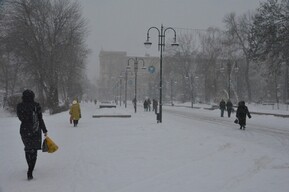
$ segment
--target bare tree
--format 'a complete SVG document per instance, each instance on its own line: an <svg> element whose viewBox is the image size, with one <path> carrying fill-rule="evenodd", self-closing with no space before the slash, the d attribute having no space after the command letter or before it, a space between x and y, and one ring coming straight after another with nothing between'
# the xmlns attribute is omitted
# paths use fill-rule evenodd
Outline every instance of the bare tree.
<svg viewBox="0 0 289 192"><path fill-rule="evenodd" d="M193 35L194 34L181 34L179 38L179 45L178 51L175 56L175 60L174 71L179 74L180 74L180 81L182 82L184 95L185 98L187 93L190 96L191 106L192 108L195 99L194 94L195 96L194 88L195 84L194 80L196 73L197 64L195 59L197 54L197 44Z"/></svg>
<svg viewBox="0 0 289 192"><path fill-rule="evenodd" d="M202 74L204 74L205 92L205 102L210 103L211 99L216 98L218 90L217 83L217 61L219 58L221 54L222 50L222 40L221 42L222 33L219 29L215 28L208 28L204 34L203 32L200 36L201 40L201 50L199 55L200 55L202 62L203 60L202 67Z"/></svg>
<svg viewBox="0 0 289 192"><path fill-rule="evenodd" d="M21 57L25 65L24 70L30 77L35 82L33 86L38 90L40 100L52 109L56 108L59 104L59 91L60 81L66 74L68 79L72 72L64 72L72 70L74 74L81 74L85 66L85 61L86 53L84 42L84 37L86 34L86 22L81 16L80 7L78 3L67 0L44 0L40 1L34 0L9 0L5 8L8 10L7 18L7 26L11 26L7 30L10 37L16 40L13 46L17 49L18 57ZM74 86L72 85L65 84L69 86ZM69 87L64 89L69 89Z"/></svg>
<svg viewBox="0 0 289 192"><path fill-rule="evenodd" d="M5 14L5 10L1 7L0 22L0 75L0 83L1 89L5 90L4 97L3 106L4 108L7 103L7 99L14 94L17 82L19 84L18 79L19 81L21 66L21 59L16 57L17 53L15 48L13 45L16 41L12 38L9 38L9 36L7 32L7 26L4 21L6 20Z"/></svg>
<svg viewBox="0 0 289 192"><path fill-rule="evenodd" d="M251 30L253 23L253 19L252 15L248 12L248 13L243 15L243 16L237 18L235 14L236 13L231 13L225 16L224 21L226 25L227 34L229 35L238 46L238 48L242 51L242 55L245 59L245 72L244 74L247 90L248 101L251 102L252 99L251 86L249 75L250 69L250 65L253 59L252 58L252 53L249 51L252 51L249 46L249 42L252 36L251 31Z"/></svg>
<svg viewBox="0 0 289 192"><path fill-rule="evenodd" d="M260 7L258 8L254 18L254 24L251 31L253 35L250 42L251 49L255 49L256 51L253 55L256 60L261 64L266 66L265 75L272 79L267 81L268 85L273 83L274 87L273 88L276 102L279 103L279 93L278 92L280 88L279 84L283 84L285 90L283 91L285 95L288 94L288 65L289 57L287 51L289 47L289 21L288 23L289 15L289 9L287 1L268 0L267 2L261 3ZM281 76L283 68L282 65L285 62L285 69L286 73L284 73L285 79L284 83L281 83L280 74ZM282 97L285 98L286 101L286 97Z"/></svg>

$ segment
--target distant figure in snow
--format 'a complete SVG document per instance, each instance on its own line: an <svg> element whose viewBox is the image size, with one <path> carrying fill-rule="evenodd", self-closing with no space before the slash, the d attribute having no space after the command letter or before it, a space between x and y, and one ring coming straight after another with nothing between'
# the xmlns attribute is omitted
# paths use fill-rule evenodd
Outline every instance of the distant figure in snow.
<svg viewBox="0 0 289 192"><path fill-rule="evenodd" d="M155 99L153 99L153 110L155 113L156 115L157 113L158 101Z"/></svg>
<svg viewBox="0 0 289 192"><path fill-rule="evenodd" d="M231 101L229 100L228 99L226 106L229 119L230 118L232 110L233 110L233 105Z"/></svg>
<svg viewBox="0 0 289 192"><path fill-rule="evenodd" d="M222 99L219 105L219 107L221 111L221 117L225 116L224 115L224 111L226 108L226 104L224 100L225 99Z"/></svg>
<svg viewBox="0 0 289 192"><path fill-rule="evenodd" d="M137 101L135 97L132 101L134 108L135 112L136 110Z"/></svg>
<svg viewBox="0 0 289 192"><path fill-rule="evenodd" d="M76 101L78 100L73 100L72 105L70 108L70 113L69 111L71 121L73 122L75 128L78 124L79 120L81 117L81 113L80 104Z"/></svg>
<svg viewBox="0 0 289 192"><path fill-rule="evenodd" d="M42 115L40 104L34 101L35 95L33 91L29 90L25 90L22 95L22 102L17 105L17 116L21 122L20 129L20 133L24 146L25 156L28 166L27 179L32 181L33 177L33 172L37 159L37 150L41 150L42 140L42 136L41 132L43 132L45 137L47 135L47 131Z"/></svg>
<svg viewBox="0 0 289 192"><path fill-rule="evenodd" d="M148 97L147 101L148 107L148 111L151 111L151 101Z"/></svg>
<svg viewBox="0 0 289 192"><path fill-rule="evenodd" d="M246 122L246 117L247 115L250 119L251 117L250 113L244 101L240 101L238 105L237 112L236 111L236 116L238 120L240 127L241 131L242 129L245 130Z"/></svg>
<svg viewBox="0 0 289 192"><path fill-rule="evenodd" d="M148 111L148 101L146 99L143 104L144 108L144 111Z"/></svg>

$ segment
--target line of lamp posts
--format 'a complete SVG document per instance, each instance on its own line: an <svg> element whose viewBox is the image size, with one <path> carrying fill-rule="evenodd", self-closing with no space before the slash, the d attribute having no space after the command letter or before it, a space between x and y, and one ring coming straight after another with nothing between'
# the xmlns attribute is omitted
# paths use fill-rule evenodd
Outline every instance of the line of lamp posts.
<svg viewBox="0 0 289 192"><path fill-rule="evenodd" d="M157 29L159 33L159 39L160 61L160 70L159 95L159 113L157 113L157 118L158 122L162 123L162 87L163 89L162 82L162 53L164 48L165 42L164 37L165 39L165 32L167 29L171 29L175 32L174 42L171 46L177 46L176 39L176 33L174 29L172 28L167 28L164 30L162 25L161 27L161 31L155 27L153 27L149 28L147 35L147 40L145 43L146 46L150 46L152 43L149 42L149 30L153 28ZM127 106L127 91L128 73L131 68L131 62L133 62L134 75L135 79L134 88L134 97L133 101L135 114L137 111L137 77L140 61L142 64L142 70L146 69L144 60L141 58L134 57L136 58L129 58L128 61L125 71L125 100L124 98L125 109ZM233 62L229 61L226 63L228 82L228 86L227 88L229 101L231 98L231 78L232 66L233 68L235 73L237 74L239 70L239 68L237 64L237 62ZM220 71L223 75L225 72L225 68L222 62L220 69ZM172 85L173 80L171 78L171 102L173 106L172 95ZM120 79L120 86L122 83L123 76L121 74ZM120 106L122 101L121 98L121 85L120 87Z"/></svg>
<svg viewBox="0 0 289 192"><path fill-rule="evenodd" d="M133 61L134 74L135 80L134 97L133 102L136 104L134 105L135 113L137 112L136 100L137 102L137 77L139 66L138 67L139 61L141 61L143 66L142 67L141 69L145 70L146 69L144 61L142 58L138 58L136 57L134 58L129 58L128 61L125 71L125 73L124 78L122 73L119 77L120 87L119 92L120 90L119 96L120 94L120 105L121 107L122 99L122 79L125 78L125 96L124 100L125 108L127 107L127 88L128 76L128 72L129 72L131 68L130 63L130 61Z"/></svg>
<svg viewBox="0 0 289 192"><path fill-rule="evenodd" d="M171 46L175 47L179 45L176 40L176 32L174 28L170 27L164 27L162 24L160 29L156 27L150 27L147 31L147 38L145 43L144 44L148 49L152 44L149 39L150 39L150 30L155 29L158 33L158 49L160 53L160 72L159 93L159 113L157 113L157 118L158 122L162 123L162 87L163 89L162 80L162 69L163 53L165 45L165 36L167 31L169 30L173 31L174 35L173 42ZM137 111L137 81L138 65L141 60L143 65L142 69L146 69L145 64L143 59L139 58L135 57L137 58L130 58L128 59L128 63L125 72L125 107L127 107L127 87L128 69L130 69L130 61L133 61L134 63L135 82L134 101L133 99L135 114ZM230 100L231 98L231 76L232 64L231 62L227 62L228 82L228 96ZM238 73L239 68L236 62L234 68L236 74L237 73ZM220 70L223 74L224 72L224 67L222 64Z"/></svg>
<svg viewBox="0 0 289 192"><path fill-rule="evenodd" d="M170 46L178 46L178 44L176 41L176 32L174 28L170 27L164 27L162 24L160 29L156 27L150 27L147 32L147 39L145 43L143 44L148 48L153 44L149 41L150 37L149 35L150 31L150 30L154 29L157 30L158 34L158 49L160 53L160 72L159 93L159 113L157 113L157 118L158 122L162 123L162 73L162 69L163 53L165 45L165 35L168 30L174 31L174 35L173 42ZM137 111L137 81L138 65L141 60L143 65L142 69L146 69L144 62L144 60L140 58L129 58L127 67L125 71L125 107L127 107L127 83L128 69L130 69L130 61L133 61L134 63L135 82L135 86L134 101L133 99L135 114ZM121 75L120 82L123 77ZM120 96L121 98L121 94L120 92Z"/></svg>

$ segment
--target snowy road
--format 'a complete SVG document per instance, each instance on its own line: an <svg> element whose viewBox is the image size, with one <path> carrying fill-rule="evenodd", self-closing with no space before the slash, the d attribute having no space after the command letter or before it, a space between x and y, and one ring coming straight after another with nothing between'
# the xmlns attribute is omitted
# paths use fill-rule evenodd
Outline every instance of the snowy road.
<svg viewBox="0 0 289 192"><path fill-rule="evenodd" d="M26 167L23 148L19 135L19 121L14 117L2 115L0 119L0 152L0 192L25 192L36 191L49 192L53 191L70 192L94 192L174 192L178 191L185 192L257 192L284 192L289 190L289 154L288 119L269 116L255 116L247 122L247 131L238 130L238 125L233 123L234 118L219 118L219 111L211 111L198 109L163 107L163 123L157 124L155 114L151 112L144 112L141 107L135 115L132 108L125 109L117 107L118 112L122 111L132 114L132 118L92 118L92 114L102 112L92 104L82 104L82 117L78 128L73 128L68 122L68 113L66 112L55 115L44 115L50 135L60 147L56 154L39 153L35 174L35 179L29 183L26 179Z"/></svg>
<svg viewBox="0 0 289 192"><path fill-rule="evenodd" d="M235 118L235 113L232 113L231 118L226 118L226 113L224 118L220 118L218 115L217 117L215 112L208 113L210 112L208 111L202 111L201 114L199 109L182 109L171 107L165 107L164 112L177 116L190 119L196 121L198 121L210 123L215 125L218 124L224 127L230 127L228 128L237 127L237 125L234 125L233 122ZM249 131L258 132L267 132L268 134L272 134L281 135L287 138L289 138L289 127L288 125L284 126L284 123L288 123L289 122L289 118L276 117L276 118L272 117L276 120L272 122L270 119L272 116L267 121L265 120L269 117L265 115L254 115L256 116L252 119L248 119L248 126L247 127L251 130ZM262 122L255 122L250 121L255 118L259 119L263 119Z"/></svg>

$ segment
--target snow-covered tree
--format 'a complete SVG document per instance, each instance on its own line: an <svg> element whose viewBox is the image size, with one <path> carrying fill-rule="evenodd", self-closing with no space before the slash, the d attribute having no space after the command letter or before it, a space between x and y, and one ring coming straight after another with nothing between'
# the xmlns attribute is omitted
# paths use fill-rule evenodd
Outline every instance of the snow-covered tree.
<svg viewBox="0 0 289 192"><path fill-rule="evenodd" d="M59 104L59 88L66 90L73 89L83 74L85 67L85 59L87 52L84 42L84 38L86 34L86 23L81 15L80 4L66 0L8 0L4 5L6 13L2 23L6 28L8 36L6 37L15 40L12 45L17 52L17 56L23 61L23 68L24 72L30 81L35 82L28 87L34 87L38 93L40 101L51 109L57 108Z"/></svg>
<svg viewBox="0 0 289 192"><path fill-rule="evenodd" d="M256 50L253 55L255 59L259 61L262 65L266 65L265 75L271 79L267 81L269 85L273 84L273 90L277 104L279 102L280 84L282 84L282 80L280 76L284 67L287 71L284 75L286 80L288 78L288 64L289 56L288 52L289 44L289 11L288 2L284 0L268 0L267 2L261 3L254 18L254 24L251 31L252 33L252 37L250 41L251 50ZM284 82L284 87L288 86L288 82ZM287 92L286 88L284 92Z"/></svg>

